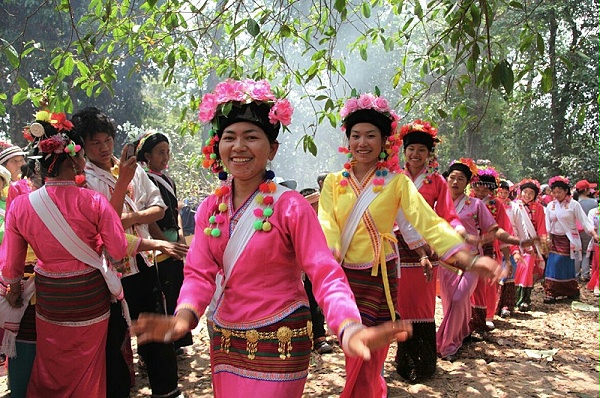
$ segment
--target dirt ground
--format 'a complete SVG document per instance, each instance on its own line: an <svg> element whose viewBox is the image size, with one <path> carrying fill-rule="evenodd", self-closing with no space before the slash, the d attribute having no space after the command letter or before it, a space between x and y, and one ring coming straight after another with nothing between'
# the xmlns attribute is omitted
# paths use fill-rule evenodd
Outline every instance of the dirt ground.
<svg viewBox="0 0 600 398"><path fill-rule="evenodd" d="M466 345L459 351L459 359L454 363L438 360L436 376L419 384L408 384L396 373L394 361L396 346L391 346L384 371L389 397L562 397L569 396L582 398L599 396L599 338L598 299L585 289L581 289L582 295L579 302L595 308L596 312L584 311L585 307L566 299L554 305L542 304L542 288L537 284L533 295L532 311L528 313L514 313L512 317L504 319L497 317L494 321L496 329L489 333L485 341ZM199 327L194 333L194 345L179 360L180 386L186 397L212 397L208 349L208 337L205 329ZM310 372L305 388L304 397L338 397L344 385L344 358L341 348L336 345L333 353L320 356L316 354L312 357ZM147 376L143 370L136 368L137 384L132 390L132 398L150 397ZM0 380L0 396L9 397L4 375ZM441 317L441 306L438 300L437 324Z"/></svg>

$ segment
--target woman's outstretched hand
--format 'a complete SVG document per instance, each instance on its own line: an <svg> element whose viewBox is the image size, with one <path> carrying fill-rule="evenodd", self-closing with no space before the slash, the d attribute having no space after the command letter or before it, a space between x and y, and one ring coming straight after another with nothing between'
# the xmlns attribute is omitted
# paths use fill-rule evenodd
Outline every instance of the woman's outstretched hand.
<svg viewBox="0 0 600 398"><path fill-rule="evenodd" d="M185 335L189 330L190 325L188 320L182 317L174 316L168 316L150 313L141 313L137 320L132 321L130 328L131 333L137 336L137 341L139 345L151 342L171 342L177 340Z"/></svg>
<svg viewBox="0 0 600 398"><path fill-rule="evenodd" d="M386 346L392 341L405 341L412 336L412 326L411 322L399 320L394 322L390 321L380 325L372 327L364 327L353 333L349 338L347 349L347 354L351 356L357 356L361 357L365 360L370 360L371 356L370 351Z"/></svg>

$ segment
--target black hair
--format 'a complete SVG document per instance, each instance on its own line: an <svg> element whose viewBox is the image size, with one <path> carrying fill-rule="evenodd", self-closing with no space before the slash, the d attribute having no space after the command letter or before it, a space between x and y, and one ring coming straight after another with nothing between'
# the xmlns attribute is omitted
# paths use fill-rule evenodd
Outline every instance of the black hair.
<svg viewBox="0 0 600 398"><path fill-rule="evenodd" d="M153 132L146 135L139 140L136 140L133 144L136 148L136 155L137 161L142 162L147 162L145 157L145 153L151 152L155 146L162 142L167 142L169 145L169 141L167 136L161 133ZM142 140L144 140L141 147L137 148Z"/></svg>
<svg viewBox="0 0 600 398"><path fill-rule="evenodd" d="M534 192L534 200L536 199L539 194L539 189L534 183L530 182L526 182L521 185L520 186L520 190L522 191L527 188L529 188L533 190Z"/></svg>
<svg viewBox="0 0 600 398"><path fill-rule="evenodd" d="M303 188L299 193L304 197L315 193L319 191L318 190L314 188Z"/></svg>
<svg viewBox="0 0 600 398"><path fill-rule="evenodd" d="M554 188L561 188L566 191L567 191L567 195L571 195L571 193L570 186L566 183L562 181L554 181L550 186L550 187L553 191Z"/></svg>
<svg viewBox="0 0 600 398"><path fill-rule="evenodd" d="M115 122L99 109L95 107L87 107L75 113L72 117L72 121L76 130L78 131L84 141L94 138L92 137L97 133L106 133L114 139L116 135L116 126Z"/></svg>
<svg viewBox="0 0 600 398"><path fill-rule="evenodd" d="M345 131L347 138L349 138L353 126L358 123L369 123L377 127L381 131L382 138L388 138L391 134L392 128L391 126L393 121L382 113L372 109L360 109L348 115L344 121Z"/></svg>
<svg viewBox="0 0 600 398"><path fill-rule="evenodd" d="M64 161L71 158L70 154L66 152L56 153L44 153L39 146L39 142L40 142L56 135L64 135L75 144L78 145L83 146L83 140L80 134L75 129L69 130L71 131L64 130L60 132L51 124L45 121L36 121L44 127L45 133L36 146L32 152L32 159L29 160L28 165L35 171L35 160L39 159L41 176L43 181L47 177L55 177L58 175L61 166Z"/></svg>
<svg viewBox="0 0 600 398"><path fill-rule="evenodd" d="M469 167L465 164L458 162L456 162L449 166L449 167L445 174L446 174L445 178L447 179L447 178L452 171L456 170L461 172L466 176L467 180L467 182L470 182L472 177L473 177L473 174Z"/></svg>

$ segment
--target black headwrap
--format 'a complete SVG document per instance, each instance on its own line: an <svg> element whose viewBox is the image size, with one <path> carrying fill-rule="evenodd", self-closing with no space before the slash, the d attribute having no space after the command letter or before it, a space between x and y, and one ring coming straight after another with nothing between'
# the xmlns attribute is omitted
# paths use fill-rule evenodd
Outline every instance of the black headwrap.
<svg viewBox="0 0 600 398"><path fill-rule="evenodd" d="M353 126L358 123L369 123L374 125L381 131L382 137L387 137L391 135L392 127L392 119L379 112L372 109L360 109L347 116L344 122L346 136L349 137Z"/></svg>
<svg viewBox="0 0 600 398"><path fill-rule="evenodd" d="M452 171L457 170L463 173L467 178L468 183L471 179L473 175L470 169L467 165L462 163L456 162L449 166L447 173L449 175Z"/></svg>
<svg viewBox="0 0 600 398"><path fill-rule="evenodd" d="M260 103L252 102L248 104L234 104L227 116L221 115L217 117L217 123L218 129L217 134L220 138L226 128L234 123L243 121L255 124L261 128L266 134L270 142L273 142L277 139L281 126L279 122L275 124L271 124L269 120L269 113L271 106L266 103Z"/></svg>

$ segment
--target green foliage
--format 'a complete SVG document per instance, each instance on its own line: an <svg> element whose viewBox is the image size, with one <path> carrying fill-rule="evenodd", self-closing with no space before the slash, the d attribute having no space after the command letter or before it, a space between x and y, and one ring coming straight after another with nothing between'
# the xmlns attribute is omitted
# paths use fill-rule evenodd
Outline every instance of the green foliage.
<svg viewBox="0 0 600 398"><path fill-rule="evenodd" d="M21 37L18 23L0 28L0 73L5 83L0 85L0 114L10 110L8 119L15 135L26 118L46 98L53 109L70 111L90 101L104 103L112 116L142 126L156 104L141 97L142 78L156 79L166 88L177 88L155 94L179 112L173 130L189 137L203 132L194 115L203 93L225 77L268 79L285 90L297 93L294 104L305 100L303 134L297 141L305 151L323 156L318 130L339 125L338 110L343 98L355 87L362 93L376 86L409 118L432 118L447 136L448 156L465 155L490 158L499 153L497 147L510 148L510 154L531 155L525 144L531 144L514 129L516 119L530 131L537 128L529 113L551 120L547 134L535 134L535 158L552 172L563 171L561 163L540 154L544 148L556 157L566 141L573 140L570 151L586 148L587 137L598 138L598 65L589 61L598 59L598 27L584 22L599 20L596 0L551 2L498 0L493 2L440 0L428 2L334 0L330 3L291 0L286 2L213 0L146 1L60 0L54 9L48 6L35 9L10 0L1 6L25 21L41 17L35 39L26 31ZM528 170L524 162L509 162L515 174ZM583 137L566 133L570 128L586 131ZM176 98L167 98L165 92L175 92Z"/></svg>

